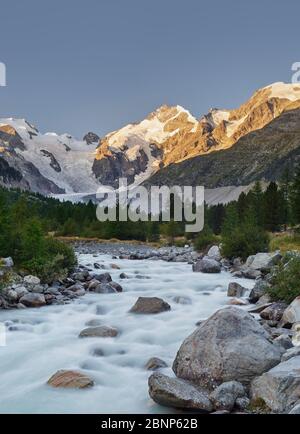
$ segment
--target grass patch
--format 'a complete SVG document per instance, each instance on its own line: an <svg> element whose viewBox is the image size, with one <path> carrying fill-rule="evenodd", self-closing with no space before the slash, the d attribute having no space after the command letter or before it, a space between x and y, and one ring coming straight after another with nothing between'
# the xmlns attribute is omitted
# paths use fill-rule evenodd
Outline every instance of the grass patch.
<svg viewBox="0 0 300 434"><path fill-rule="evenodd" d="M281 234L273 234L271 239L270 242L270 251L280 250L283 254L289 251L300 251L300 234L287 233L283 233Z"/></svg>

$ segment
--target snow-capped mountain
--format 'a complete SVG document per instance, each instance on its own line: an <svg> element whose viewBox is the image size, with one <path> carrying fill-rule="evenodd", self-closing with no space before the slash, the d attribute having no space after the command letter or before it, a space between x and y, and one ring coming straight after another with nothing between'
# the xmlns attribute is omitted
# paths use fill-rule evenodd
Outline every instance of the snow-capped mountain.
<svg viewBox="0 0 300 434"><path fill-rule="evenodd" d="M300 84L274 83L255 92L253 96L238 108L233 110L212 109L199 120L181 106L161 106L140 122L130 124L99 139L97 134L88 132L81 141L68 134L41 133L31 124L24 119L0 118L0 183L9 186L17 186L46 194L57 194L63 197L93 195L100 184L116 186L120 177L126 177L129 184L138 184L142 182L187 183L195 183L198 173L203 184L211 188L241 185L249 180L268 178L268 165L278 154L282 155L298 146L298 125L297 116L300 111ZM251 155L244 163L251 163L252 167L245 166L239 161L239 150L242 151L245 142ZM232 154L231 161L226 163L226 176L223 162L227 159L228 152ZM244 168L244 173L234 177L240 166ZM282 120L290 129L283 133ZM270 158L261 158L260 152L266 152ZM293 131L293 140L286 135ZM261 137L265 137L263 143L259 145ZM217 173L211 174L212 166Z"/></svg>

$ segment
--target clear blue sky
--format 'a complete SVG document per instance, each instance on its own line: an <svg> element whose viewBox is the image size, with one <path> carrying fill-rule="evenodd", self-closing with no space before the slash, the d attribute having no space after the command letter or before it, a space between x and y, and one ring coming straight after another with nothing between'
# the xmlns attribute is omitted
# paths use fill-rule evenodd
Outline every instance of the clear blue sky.
<svg viewBox="0 0 300 434"><path fill-rule="evenodd" d="M90 130L102 135L129 122L139 120L162 103L183 105L198 117L207 111L210 107L233 108L248 98L254 90L275 81L291 81L291 63L300 60L299 24L300 2L296 0L275 1L265 0L247 2L228 0L203 1L199 0L92 0L80 1L54 0L26 0L17 2L1 1L0 44L0 61L7 64L7 88L0 87L0 116L25 117L43 131L68 132L78 137Z"/></svg>

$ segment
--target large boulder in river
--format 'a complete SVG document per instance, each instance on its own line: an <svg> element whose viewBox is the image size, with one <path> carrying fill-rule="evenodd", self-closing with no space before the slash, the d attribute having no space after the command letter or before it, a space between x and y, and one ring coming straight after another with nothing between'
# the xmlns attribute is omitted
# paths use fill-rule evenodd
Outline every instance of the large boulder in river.
<svg viewBox="0 0 300 434"><path fill-rule="evenodd" d="M243 287L243 286L236 282L230 282L228 286L227 295L230 297L237 297L239 298L244 296L247 291L247 288Z"/></svg>
<svg viewBox="0 0 300 434"><path fill-rule="evenodd" d="M208 252L207 255L208 258L213 259L217 261L220 261L222 258L221 254L220 249L217 245L215 245L211 247Z"/></svg>
<svg viewBox="0 0 300 434"><path fill-rule="evenodd" d="M20 298L19 302L27 307L40 307L46 305L46 300L44 295L39 293L27 293Z"/></svg>
<svg viewBox="0 0 300 434"><path fill-rule="evenodd" d="M251 387L251 396L254 401L263 400L268 407L274 412L279 413L284 413L289 412L300 399L300 356L297 356L279 364L253 381Z"/></svg>
<svg viewBox="0 0 300 434"><path fill-rule="evenodd" d="M155 314L170 310L171 308L169 304L162 299L157 297L139 297L135 304L134 305L130 310L130 312L140 314Z"/></svg>
<svg viewBox="0 0 300 434"><path fill-rule="evenodd" d="M200 325L182 344L173 363L173 370L177 376L204 387L212 388L226 381L235 380L247 385L255 377L270 369L280 362L282 351L279 347L270 342L268 333L248 312L236 307L228 307L218 311Z"/></svg>
<svg viewBox="0 0 300 434"><path fill-rule="evenodd" d="M197 261L197 262L193 264L193 270L194 272L211 273L220 273L221 271L221 267L220 263L213 259L205 258L206 259L201 259Z"/></svg>
<svg viewBox="0 0 300 434"><path fill-rule="evenodd" d="M58 388L78 388L80 389L90 387L94 385L93 380L86 375L80 372L71 370L59 370L48 380L47 384L53 387Z"/></svg>
<svg viewBox="0 0 300 434"><path fill-rule="evenodd" d="M251 291L250 292L249 297L249 301L252 303L256 303L266 292L268 285L263 279L258 279L255 283L255 284Z"/></svg>
<svg viewBox="0 0 300 434"><path fill-rule="evenodd" d="M198 389L186 381L176 378L172 378L160 373L155 373L150 376L148 381L150 397L157 403L164 406L190 410L197 410L200 412L211 412L213 408L207 392Z"/></svg>
<svg viewBox="0 0 300 434"><path fill-rule="evenodd" d="M295 323L300 321L300 295L293 300L293 301L285 310L282 317L281 321L281 325L284 326L290 326L294 324ZM300 292L300 287L299 290Z"/></svg>

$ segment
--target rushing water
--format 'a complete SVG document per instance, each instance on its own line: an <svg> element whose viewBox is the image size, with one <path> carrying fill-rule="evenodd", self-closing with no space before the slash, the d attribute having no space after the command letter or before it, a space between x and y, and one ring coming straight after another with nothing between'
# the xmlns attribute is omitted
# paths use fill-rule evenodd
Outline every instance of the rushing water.
<svg viewBox="0 0 300 434"><path fill-rule="evenodd" d="M44 308L8 311L0 311L0 320L8 326L6 346L0 348L0 412L37 413L47 412L58 413L111 413L116 412L147 413L167 412L171 410L155 405L148 395L147 379L151 372L145 370L144 365L150 357L157 356L166 361L169 367L161 371L172 375L171 366L180 344L196 327L196 322L206 318L219 308L226 305L228 301L226 294L228 283L235 280L226 272L211 275L193 272L189 264L144 260L112 260L110 256L103 255L96 257L87 254L78 256L81 264L91 264L97 261L106 264L117 263L122 270L109 270L114 280L122 284L125 292L114 294L87 294L68 305L50 306ZM58 369L70 369L81 370L94 379L95 387L84 390L73 390L53 389L45 383ZM138 315L127 312L139 296L159 296L171 304L171 311L155 315ZM115 338L91 338L79 339L78 334L85 327L87 322L96 318L103 324L117 327L121 333ZM191 304L178 304L173 301L175 296L190 297ZM94 357L93 352L97 347L105 353L100 357ZM127 274L132 278L123 280L118 279L121 271ZM251 287L253 282L239 279L244 286ZM141 280L138 275L149 277Z"/></svg>

